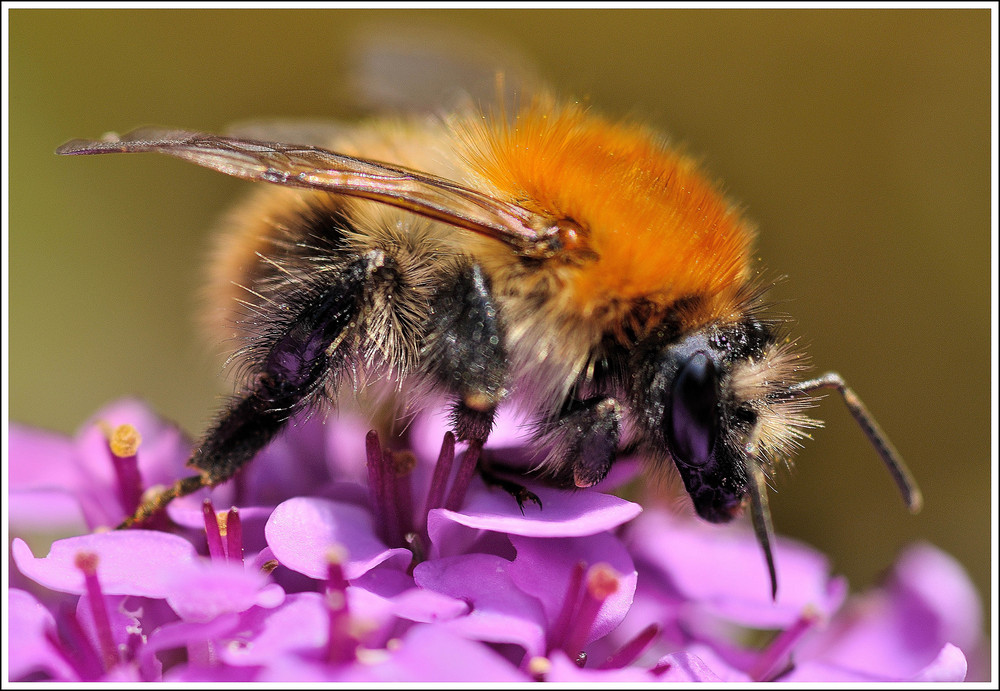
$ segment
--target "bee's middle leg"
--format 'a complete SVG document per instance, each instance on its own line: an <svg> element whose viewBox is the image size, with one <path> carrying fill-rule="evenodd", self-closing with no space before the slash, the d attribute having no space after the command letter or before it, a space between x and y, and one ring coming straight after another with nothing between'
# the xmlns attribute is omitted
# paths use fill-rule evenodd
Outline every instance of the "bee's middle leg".
<svg viewBox="0 0 1000 691"><path fill-rule="evenodd" d="M471 264L461 265L443 281L431 301L431 320L422 355L428 371L443 389L454 396L451 417L456 439L469 442L469 448L454 485L454 489L445 504L449 508L458 508L472 474L477 471L489 482L496 484L491 473L480 461L480 454L493 426L497 407L507 394L506 385L509 369L503 325L486 276L479 265ZM521 486L509 482L504 485L520 502L538 499Z"/></svg>

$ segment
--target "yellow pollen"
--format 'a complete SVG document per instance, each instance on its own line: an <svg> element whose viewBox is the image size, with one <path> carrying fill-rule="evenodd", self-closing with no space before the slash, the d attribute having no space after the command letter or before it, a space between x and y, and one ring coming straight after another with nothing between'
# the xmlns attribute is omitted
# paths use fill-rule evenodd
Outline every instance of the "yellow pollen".
<svg viewBox="0 0 1000 691"><path fill-rule="evenodd" d="M216 511L216 520L219 528L219 532L221 537L226 537L227 533L228 521L228 511Z"/></svg>
<svg viewBox="0 0 1000 691"><path fill-rule="evenodd" d="M597 563L588 570L586 584L588 591L595 599L603 600L618 591L620 579L620 574L612 567L606 563Z"/></svg>
<svg viewBox="0 0 1000 691"><path fill-rule="evenodd" d="M348 555L346 549L340 545L332 545L327 548L325 555L327 562L331 564L344 564L348 559Z"/></svg>
<svg viewBox="0 0 1000 691"><path fill-rule="evenodd" d="M109 445L111 450L114 455L120 458L128 458L136 455L142 440L141 435L135 427L129 424L123 424L116 427L111 433L109 440Z"/></svg>
<svg viewBox="0 0 1000 691"><path fill-rule="evenodd" d="M543 656L534 656L529 662L528 669L530 674L535 677L543 677L551 670L552 664L550 660Z"/></svg>

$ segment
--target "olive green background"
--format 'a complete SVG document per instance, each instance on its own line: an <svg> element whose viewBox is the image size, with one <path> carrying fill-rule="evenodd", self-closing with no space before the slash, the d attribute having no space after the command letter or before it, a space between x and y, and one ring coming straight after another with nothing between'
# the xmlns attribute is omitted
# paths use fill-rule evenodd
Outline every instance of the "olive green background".
<svg viewBox="0 0 1000 691"><path fill-rule="evenodd" d="M522 49L563 93L586 97L604 113L639 116L666 131L699 157L760 226L759 254L770 275L789 277L775 289L819 372L836 368L855 387L908 461L926 496L925 510L915 518L905 511L881 463L839 400L829 396L816 412L828 425L815 433L771 499L777 531L802 538L825 552L857 588L872 583L906 542L927 539L953 554L968 568L989 605L991 550L990 311L990 15L984 10L16 10L10 12L9 402L11 419L70 433L100 406L125 394L139 394L195 435L227 389L220 368L221 344L204 345L195 320L203 256L214 220L249 184L159 156L60 158L52 150L69 138L157 123L219 132L227 123L252 116L343 116L344 40L360 27L384 21L481 33Z"/></svg>

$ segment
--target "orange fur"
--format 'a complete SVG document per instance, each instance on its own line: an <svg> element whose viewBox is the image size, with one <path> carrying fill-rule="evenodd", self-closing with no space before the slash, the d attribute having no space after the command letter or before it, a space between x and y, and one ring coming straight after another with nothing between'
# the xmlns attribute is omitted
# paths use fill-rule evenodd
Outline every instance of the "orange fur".
<svg viewBox="0 0 1000 691"><path fill-rule="evenodd" d="M500 117L468 121L463 129L467 158L482 188L497 196L553 218L570 220L583 228L584 244L597 260L574 261L570 271L554 265L566 309L582 319L598 318L606 311L610 322L639 300L654 305L660 316L682 298L701 297L699 308L686 316L692 329L716 320L729 321L740 308L750 275L749 254L754 233L751 227L702 174L693 160L667 147L665 142L641 126L610 122L575 105L556 107L546 99L536 99L510 122Z"/></svg>

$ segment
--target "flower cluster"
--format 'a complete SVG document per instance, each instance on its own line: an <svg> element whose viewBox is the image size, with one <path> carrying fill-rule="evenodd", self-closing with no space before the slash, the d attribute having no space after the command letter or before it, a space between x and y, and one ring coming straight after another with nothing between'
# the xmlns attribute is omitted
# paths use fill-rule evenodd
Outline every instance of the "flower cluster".
<svg viewBox="0 0 1000 691"><path fill-rule="evenodd" d="M849 599L844 579L831 576L826 558L806 546L779 537L775 546L780 590L772 601L768 575L752 533L743 526L714 526L639 505L606 493L635 475L638 463L625 459L597 489L569 492L531 485L538 502L519 503L472 471L476 459L457 447L441 416L421 415L408 429L405 449L394 449L348 416L293 424L231 483L174 501L165 512L135 530L106 530L135 509L146 489L182 477L191 443L135 401L122 401L100 412L73 440L12 424L10 431L9 518L12 564L8 597L9 680L118 681L427 681L961 681L982 647L979 601L962 569L949 556L923 543L906 550L881 587ZM518 462L528 455L506 420L483 451L491 461Z"/></svg>

